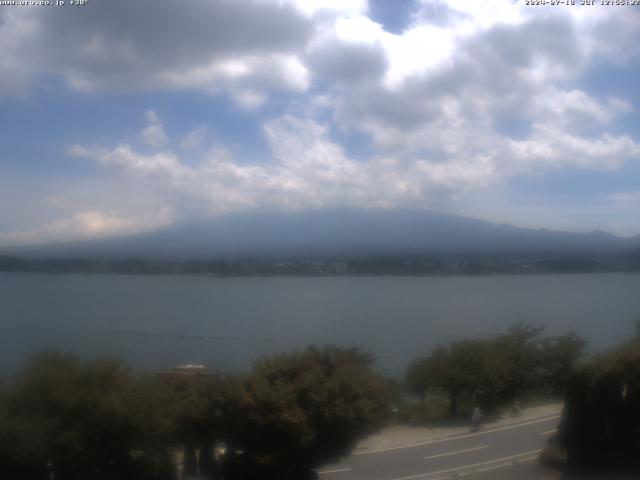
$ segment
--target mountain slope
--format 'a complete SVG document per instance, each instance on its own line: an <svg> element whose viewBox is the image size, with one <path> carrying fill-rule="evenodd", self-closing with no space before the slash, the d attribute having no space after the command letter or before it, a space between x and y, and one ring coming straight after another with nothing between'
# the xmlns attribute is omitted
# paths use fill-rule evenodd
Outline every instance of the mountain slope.
<svg viewBox="0 0 640 480"><path fill-rule="evenodd" d="M616 255L640 245L639 240L621 238L604 232L576 233L519 228L509 225L498 225L475 219L426 211L404 210L371 210L342 209L310 211L293 213L257 213L232 215L195 223L177 225L158 231L135 236L15 249L3 253L42 256L86 256L157 258L161 257L178 258L306 256L383 255L412 255L541 256L562 254L591 255Z"/></svg>

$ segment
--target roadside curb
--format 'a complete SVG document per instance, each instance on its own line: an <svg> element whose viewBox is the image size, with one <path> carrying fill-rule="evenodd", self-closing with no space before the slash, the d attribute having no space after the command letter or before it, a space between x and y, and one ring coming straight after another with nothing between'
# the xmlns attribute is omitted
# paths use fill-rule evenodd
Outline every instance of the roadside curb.
<svg viewBox="0 0 640 480"><path fill-rule="evenodd" d="M456 432L447 433L431 436L427 436L410 443L388 444L387 446L383 446L364 448L358 448L352 451L352 455L359 455L415 447L431 443L452 440L461 437L469 435L468 431L458 431ZM527 417L514 417L513 421L495 422L485 425L485 428L476 434L483 434L502 429L510 428L528 423L554 419L559 418L562 410L561 404L557 404L556 412L548 412L547 414ZM452 427L456 429L461 427Z"/></svg>

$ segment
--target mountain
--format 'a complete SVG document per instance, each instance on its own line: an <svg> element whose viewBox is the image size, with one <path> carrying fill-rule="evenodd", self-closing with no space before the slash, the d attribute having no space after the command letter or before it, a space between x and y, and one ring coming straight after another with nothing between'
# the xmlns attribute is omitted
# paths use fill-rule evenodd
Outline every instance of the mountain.
<svg viewBox="0 0 640 480"><path fill-rule="evenodd" d="M125 237L10 249L0 253L9 255L61 257L148 258L197 259L201 258L322 257L386 255L466 255L480 257L551 257L555 255L583 255L598 256L619 255L640 245L640 239L623 238L604 232L577 233L515 227L511 225L499 225L476 219L427 211L402 210L333 209L286 213L255 213L235 214L199 222L185 223L154 232Z"/></svg>
<svg viewBox="0 0 640 480"><path fill-rule="evenodd" d="M622 254L618 257L618 260L621 264L626 265L635 270L640 270L640 246L627 251Z"/></svg>

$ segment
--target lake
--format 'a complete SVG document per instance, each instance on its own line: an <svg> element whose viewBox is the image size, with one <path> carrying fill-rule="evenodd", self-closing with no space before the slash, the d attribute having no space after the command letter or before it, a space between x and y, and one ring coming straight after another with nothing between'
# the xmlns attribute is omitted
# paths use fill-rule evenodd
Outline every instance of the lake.
<svg viewBox="0 0 640 480"><path fill-rule="evenodd" d="M617 274L413 277L294 277L218 278L202 276L158 276L10 274L0 274L0 372L11 373L33 352L43 349L60 349L88 355L120 356L135 368L148 370L169 367L181 362L202 361L219 370L228 372L247 370L255 359L267 354L315 344L359 345L377 356L377 369L387 374L402 374L409 362L441 341L494 334L519 321L545 325L549 335L575 330L589 340L591 350L605 349L629 338L634 332L634 321L640 319L640 275Z"/></svg>

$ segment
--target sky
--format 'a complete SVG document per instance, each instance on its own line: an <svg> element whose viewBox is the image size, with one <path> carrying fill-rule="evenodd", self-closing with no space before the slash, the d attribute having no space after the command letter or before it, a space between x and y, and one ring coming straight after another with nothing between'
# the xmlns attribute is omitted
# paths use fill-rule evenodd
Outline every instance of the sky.
<svg viewBox="0 0 640 480"><path fill-rule="evenodd" d="M294 211L330 208L426 209L529 227L577 231L606 230L623 236L640 235L640 47L640 6L568 5L528 6L524 0L201 0L182 2L152 0L88 0L85 5L0 5L0 247L135 234L183 222L248 211Z"/></svg>

